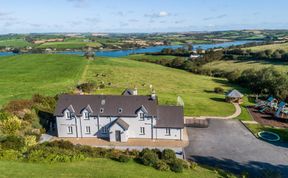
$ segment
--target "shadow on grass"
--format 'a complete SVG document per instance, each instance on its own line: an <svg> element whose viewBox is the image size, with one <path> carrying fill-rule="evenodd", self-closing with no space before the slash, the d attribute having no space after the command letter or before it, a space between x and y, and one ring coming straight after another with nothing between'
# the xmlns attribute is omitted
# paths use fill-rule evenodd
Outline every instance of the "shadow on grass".
<svg viewBox="0 0 288 178"><path fill-rule="evenodd" d="M249 177L265 178L276 177L274 178L281 177L288 177L288 164L286 165L273 165L269 163L253 161L251 161L247 163L240 163L230 159L219 159L214 157L194 156L190 156L186 158L197 163L204 165L213 167L218 168L229 171L229 172L240 175L246 173L248 173Z"/></svg>

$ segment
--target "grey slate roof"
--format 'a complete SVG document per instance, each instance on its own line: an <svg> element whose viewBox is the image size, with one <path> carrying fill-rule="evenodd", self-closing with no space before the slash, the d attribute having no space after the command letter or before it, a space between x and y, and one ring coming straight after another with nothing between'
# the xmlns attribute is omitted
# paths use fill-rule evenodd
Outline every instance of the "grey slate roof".
<svg viewBox="0 0 288 178"><path fill-rule="evenodd" d="M184 116L183 107L181 106L158 106L157 111L157 115L158 121L157 119L156 127L161 128L184 128Z"/></svg>
<svg viewBox="0 0 288 178"><path fill-rule="evenodd" d="M143 105L146 109L148 113L147 116L157 116L157 110L158 100L152 100L150 96L141 96L137 95L125 96L119 95L121 96L115 95L74 95L64 94L59 96L58 100L54 114L56 116L63 116L63 112L69 107L72 111L72 107L77 116L81 116L81 111L89 106L93 113L90 114L93 116L115 116L119 117L124 116L128 116L135 117L137 112ZM122 112L119 112L120 107L122 110ZM100 110L104 111L101 114Z"/></svg>
<svg viewBox="0 0 288 178"><path fill-rule="evenodd" d="M242 98L244 95L237 90L235 89L231 91L225 96L232 98Z"/></svg>
<svg viewBox="0 0 288 178"><path fill-rule="evenodd" d="M132 95L133 95L133 90L131 89L125 89L122 94L123 95L127 96Z"/></svg>
<svg viewBox="0 0 288 178"><path fill-rule="evenodd" d="M120 118L119 118L116 120L115 121L113 124L112 123L110 127L114 125L115 124L117 124L125 130L128 130L129 126L129 124L125 122L125 121Z"/></svg>

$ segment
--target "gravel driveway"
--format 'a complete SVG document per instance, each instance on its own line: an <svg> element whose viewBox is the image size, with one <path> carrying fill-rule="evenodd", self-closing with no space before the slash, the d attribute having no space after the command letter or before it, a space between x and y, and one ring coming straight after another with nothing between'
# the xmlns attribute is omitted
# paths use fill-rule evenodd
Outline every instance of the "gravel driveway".
<svg viewBox="0 0 288 178"><path fill-rule="evenodd" d="M199 163L226 169L236 173L240 173L249 172L254 177L261 177L261 170L265 170L265 174L273 172L274 176L281 173L283 177L288 177L288 145L274 145L260 140L254 137L254 135L240 122L236 120L215 120L211 119L210 124L208 128L188 128L187 130L189 137L189 146L184 149L187 159L191 159Z"/></svg>

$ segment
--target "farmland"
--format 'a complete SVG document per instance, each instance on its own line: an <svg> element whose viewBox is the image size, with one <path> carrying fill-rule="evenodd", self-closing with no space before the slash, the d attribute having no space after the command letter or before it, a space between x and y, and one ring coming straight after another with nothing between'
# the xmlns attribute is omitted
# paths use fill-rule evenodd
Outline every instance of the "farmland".
<svg viewBox="0 0 288 178"><path fill-rule="evenodd" d="M93 93L98 94L120 94L126 88L132 88L136 86L141 94L151 94L150 84L155 89L159 97L160 103L165 104L176 104L177 97L181 96L185 103L185 115L195 115L193 116L205 115L226 116L234 112L234 108L231 104L224 102L224 98L223 94L217 94L213 92L215 87L223 87L226 91L232 87L225 79L216 78L205 76L195 75L181 70L164 67L159 65L141 62L120 58L103 58L97 57L96 60L88 61L84 58L79 56L61 55L40 55L24 55L5 57L0 57L0 66L7 66L0 69L0 85L1 89L0 94L0 104L4 104L13 99L26 98L30 98L33 94L37 93L45 95L54 95L61 92L68 92L73 90L77 83L90 82L95 82L97 86L102 83L106 86L102 89L98 89Z"/></svg>

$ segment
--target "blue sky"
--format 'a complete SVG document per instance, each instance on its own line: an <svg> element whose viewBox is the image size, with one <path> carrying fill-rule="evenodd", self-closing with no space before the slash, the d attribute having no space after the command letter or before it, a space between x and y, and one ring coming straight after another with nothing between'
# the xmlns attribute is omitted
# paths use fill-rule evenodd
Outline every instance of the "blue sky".
<svg viewBox="0 0 288 178"><path fill-rule="evenodd" d="M0 0L0 33L18 33L41 32L144 32L199 31L230 30L239 29L288 29L288 13L287 9L288 5L288 0L187 0L24 0Z"/></svg>

